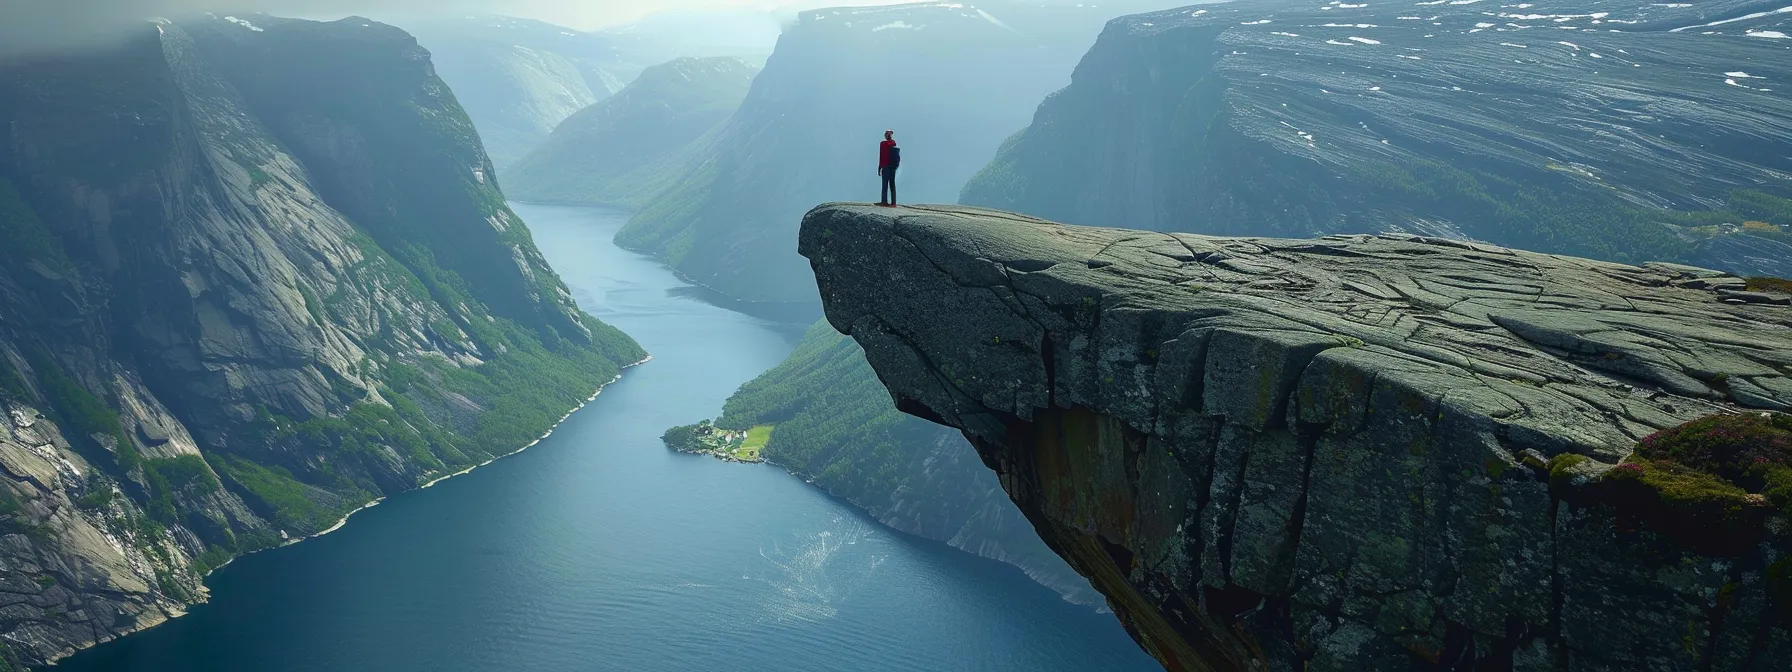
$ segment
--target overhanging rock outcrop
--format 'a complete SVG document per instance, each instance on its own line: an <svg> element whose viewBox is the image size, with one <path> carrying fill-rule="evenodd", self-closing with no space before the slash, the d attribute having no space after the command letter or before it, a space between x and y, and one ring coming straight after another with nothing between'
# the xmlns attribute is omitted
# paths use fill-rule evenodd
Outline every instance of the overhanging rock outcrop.
<svg viewBox="0 0 1792 672"><path fill-rule="evenodd" d="M1635 267L1419 237L1337 236L1313 240L1240 239L1067 226L995 211L947 207L891 209L835 204L816 208L803 222L799 251L812 261L830 323L855 338L902 410L963 430L1049 544L1102 590L1137 640L1171 669L1405 670L1410 668L1576 670L1782 669L1792 650L1770 566L1782 558L1771 537L1723 555L1703 555L1603 504L1571 501L1563 489L1596 480L1654 431L1717 412L1787 409L1792 403L1792 311L1786 295L1750 291L1744 279L1672 264ZM1773 514L1767 525L1783 534L1784 516Z"/></svg>

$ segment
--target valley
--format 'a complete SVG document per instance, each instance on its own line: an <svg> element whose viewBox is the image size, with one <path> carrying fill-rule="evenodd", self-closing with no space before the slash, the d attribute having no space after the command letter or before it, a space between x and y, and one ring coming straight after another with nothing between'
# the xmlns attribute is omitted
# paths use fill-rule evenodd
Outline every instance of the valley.
<svg viewBox="0 0 1792 672"><path fill-rule="evenodd" d="M1299 669L1773 670L1791 654L1792 511L1792 321L1792 13L1778 0L1295 1L1089 4L996 1L658 12L598 29L441 8L382 18L290 19L246 11L127 21L61 48L0 49L0 577L0 672L59 666L78 670ZM902 147L901 208L870 208L872 151L886 128Z"/></svg>
<svg viewBox="0 0 1792 672"><path fill-rule="evenodd" d="M164 625L78 653L51 669L81 672L293 672L370 669L398 672L483 672L496 669L641 671L830 669L975 671L1018 665L1051 671L1156 669L1109 615L1071 603L1012 569L886 527L779 469L668 451L658 439L664 428L716 414L734 388L788 355L802 327L757 319L677 294L686 285L656 261L615 247L611 239L627 216L610 210L513 204L580 304L595 317L626 331L654 354L527 451L424 490L392 496L330 535L236 561L208 577L212 599Z"/></svg>
<svg viewBox="0 0 1792 672"><path fill-rule="evenodd" d="M140 24L114 49L0 66L0 117L14 138L0 153L0 211L7 236L26 244L0 246L0 406L0 463L13 478L0 479L6 544L0 546L8 608L0 616L0 660L33 666L168 620L208 597L202 577L235 558L329 530L356 509L521 449L645 354L630 337L580 311L495 187L480 176L492 172L471 125L406 33L360 20L321 23L260 17ZM332 99L306 95L309 82L331 81Z"/></svg>

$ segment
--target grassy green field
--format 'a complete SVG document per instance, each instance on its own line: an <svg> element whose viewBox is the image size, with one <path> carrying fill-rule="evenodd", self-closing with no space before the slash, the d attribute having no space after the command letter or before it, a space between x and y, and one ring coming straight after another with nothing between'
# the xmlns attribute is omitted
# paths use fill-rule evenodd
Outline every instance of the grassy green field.
<svg viewBox="0 0 1792 672"><path fill-rule="evenodd" d="M746 438L736 453L737 457L744 460L760 460L762 450L769 440L774 429L774 425L758 425L749 429Z"/></svg>

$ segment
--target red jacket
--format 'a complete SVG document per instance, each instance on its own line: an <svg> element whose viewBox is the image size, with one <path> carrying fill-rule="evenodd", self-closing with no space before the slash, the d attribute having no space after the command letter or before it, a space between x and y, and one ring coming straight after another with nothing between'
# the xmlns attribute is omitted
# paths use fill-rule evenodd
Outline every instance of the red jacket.
<svg viewBox="0 0 1792 672"><path fill-rule="evenodd" d="M878 169L882 169L890 166L891 162L891 149L896 146L895 140L885 140L880 143L879 156L880 154Z"/></svg>

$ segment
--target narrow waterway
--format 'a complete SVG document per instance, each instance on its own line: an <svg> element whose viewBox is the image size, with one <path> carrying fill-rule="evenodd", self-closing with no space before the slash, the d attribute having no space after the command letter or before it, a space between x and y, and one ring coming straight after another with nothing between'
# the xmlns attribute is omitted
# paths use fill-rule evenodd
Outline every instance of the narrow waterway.
<svg viewBox="0 0 1792 672"><path fill-rule="evenodd" d="M338 533L234 562L209 578L213 601L168 624L82 653L57 668L87 671L356 671L405 672L613 670L1158 670L1109 616L1067 602L1009 567L889 530L772 466L735 464L668 452L657 438L666 427L713 416L734 388L783 359L803 325L768 322L701 302L664 267L610 243L623 217L597 209L517 205L539 245L588 311L634 335L653 355L532 450L359 513Z"/></svg>

